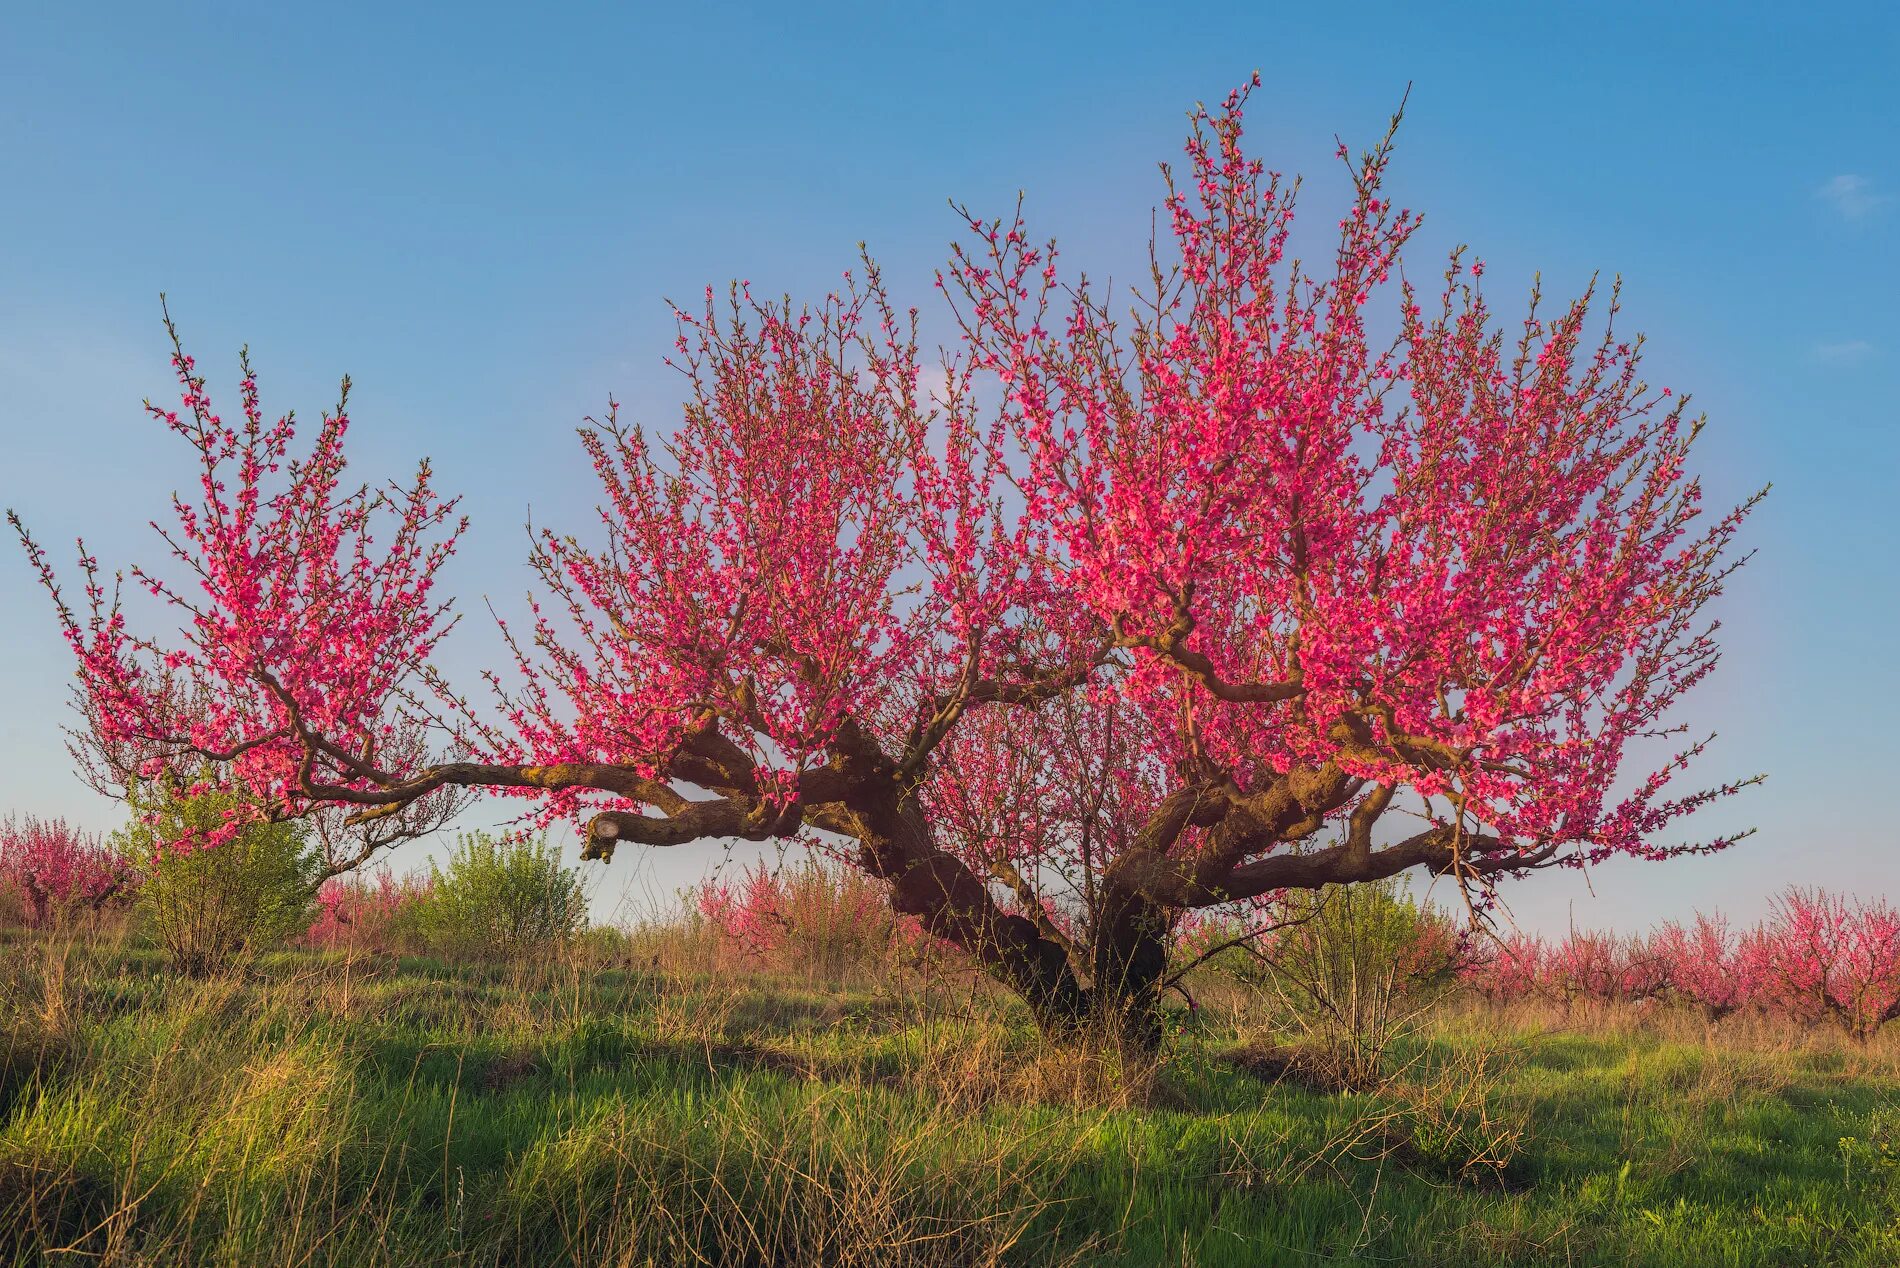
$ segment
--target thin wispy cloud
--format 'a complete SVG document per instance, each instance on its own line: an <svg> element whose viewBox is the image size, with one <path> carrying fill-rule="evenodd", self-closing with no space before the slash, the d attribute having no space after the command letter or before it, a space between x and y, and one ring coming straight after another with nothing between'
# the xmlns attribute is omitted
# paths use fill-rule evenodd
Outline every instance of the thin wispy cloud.
<svg viewBox="0 0 1900 1268"><path fill-rule="evenodd" d="M1869 179L1858 174L1845 173L1834 176L1815 191L1815 197L1828 203L1845 219L1856 220L1864 218L1894 201L1894 196L1876 189Z"/></svg>
<svg viewBox="0 0 1900 1268"><path fill-rule="evenodd" d="M1825 342L1815 345L1812 351L1815 360L1828 363L1841 364L1856 362L1863 359L1873 351L1873 345L1864 339L1853 339L1836 342Z"/></svg>

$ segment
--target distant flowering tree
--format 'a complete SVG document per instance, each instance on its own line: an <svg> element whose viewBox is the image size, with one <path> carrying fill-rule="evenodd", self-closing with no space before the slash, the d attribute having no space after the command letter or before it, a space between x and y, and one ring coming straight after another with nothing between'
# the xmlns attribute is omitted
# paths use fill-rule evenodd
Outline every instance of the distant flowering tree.
<svg viewBox="0 0 1900 1268"><path fill-rule="evenodd" d="M919 950L931 941L914 919L892 913L881 885L854 869L846 869L813 857L776 869L761 861L744 869L736 880L713 876L692 891L693 903L701 919L728 945L748 960L819 974L835 975L882 958L895 945Z"/></svg>
<svg viewBox="0 0 1900 1268"><path fill-rule="evenodd" d="M129 864L96 836L84 833L60 819L9 816L0 822L0 889L10 889L19 903L21 916L29 927L44 927L65 916L94 912L129 898L138 878Z"/></svg>
<svg viewBox="0 0 1900 1268"><path fill-rule="evenodd" d="M1608 936L1573 932L1552 946L1545 962L1546 980L1551 993L1567 1006L1580 999L1612 999L1619 976L1614 939Z"/></svg>
<svg viewBox="0 0 1900 1268"><path fill-rule="evenodd" d="M1607 933L1573 930L1561 941L1546 949L1539 963L1545 994L1567 1005L1579 1000L1601 1002L1653 1000L1664 992L1669 982L1668 965L1650 940Z"/></svg>
<svg viewBox="0 0 1900 1268"><path fill-rule="evenodd" d="M1665 998L1671 989L1672 965L1655 935L1627 938L1623 943L1622 972L1619 991L1620 997L1638 1001L1651 1001Z"/></svg>
<svg viewBox="0 0 1900 1268"><path fill-rule="evenodd" d="M1797 887L1780 894L1763 923L1737 933L1721 915L1699 915L1688 927L1671 921L1647 938L1575 931L1554 946L1523 934L1504 939L1471 958L1461 973L1468 987L1496 1003L1541 998L1566 1005L1578 999L1630 1002L1666 998L1697 1008L1712 1023L1745 1009L1805 1028L1831 1022L1856 1041L1867 1042L1887 1023L1900 1018L1900 911L1882 899L1848 897Z"/></svg>
<svg viewBox="0 0 1900 1268"><path fill-rule="evenodd" d="M1900 1017L1900 913L1884 901L1850 899L1817 890L1791 888L1779 898L1757 946L1760 997L1765 1006L1802 1021L1831 1020L1855 1040L1866 1042L1887 1022Z"/></svg>
<svg viewBox="0 0 1900 1268"><path fill-rule="evenodd" d="M419 941L419 931L412 926L415 909L432 893L429 877L413 875L398 877L384 865L358 874L330 877L319 886L315 898L315 916L301 939L307 946L326 948L356 948L394 951L405 943Z"/></svg>
<svg viewBox="0 0 1900 1268"><path fill-rule="evenodd" d="M1591 327L1591 292L1549 317L1534 303L1508 344L1465 258L1454 254L1436 299L1398 283L1396 340L1375 347L1368 320L1419 220L1383 192L1391 135L1348 166L1354 192L1325 265L1309 271L1285 260L1294 188L1243 151L1241 91L1194 118L1183 181L1167 175L1165 237L1130 315L1011 220L966 219L969 237L940 279L963 334L932 398L921 389L915 313L894 309L874 265L816 308L754 302L746 289L678 316L685 418L656 439L609 410L581 434L603 490L594 540L540 531L531 558L544 586L491 712L468 703L428 667L449 620L433 583L461 528L424 466L410 486L353 489L344 482L342 407L294 454L292 420L265 421L247 363L239 422L224 422L181 349L182 411L152 410L200 455L199 489L173 505L174 578L134 573L178 618L176 635L131 619L83 546L86 604L58 609L80 664L93 745L140 778L210 764L260 815L294 819L341 807L371 852L457 788L534 798L533 819L581 821L587 851L825 833L933 935L961 946L1058 1033L1106 1019L1153 1043L1169 932L1183 913L1427 868L1481 896L1500 877L1625 854L1655 860L1724 846L1667 842L1672 823L1740 784L1680 794L1672 782L1706 743L1694 740L1621 786L1631 744L1671 732L1668 710L1717 663L1706 606L1722 589L1745 506L1706 521L1687 458L1700 423L1637 376L1640 341Z"/></svg>
<svg viewBox="0 0 1900 1268"><path fill-rule="evenodd" d="M1483 997L1497 1004L1513 1004L1537 997L1544 991L1549 974L1546 964L1550 957L1549 949L1542 938L1516 931L1487 940L1476 939L1460 969L1460 977Z"/></svg>
<svg viewBox="0 0 1900 1268"><path fill-rule="evenodd" d="M1736 935L1725 918L1718 914L1698 915L1692 925L1664 924L1653 941L1656 953L1666 966L1667 985L1672 995L1700 1009L1708 1021L1718 1021L1745 1006L1759 995L1764 960L1760 950L1763 936L1756 930Z"/></svg>
<svg viewBox="0 0 1900 1268"><path fill-rule="evenodd" d="M736 883L724 878L708 878L693 890L693 905L701 919L713 928L719 936L746 956L763 958L779 946L789 932L789 920L776 874L762 863L747 869Z"/></svg>

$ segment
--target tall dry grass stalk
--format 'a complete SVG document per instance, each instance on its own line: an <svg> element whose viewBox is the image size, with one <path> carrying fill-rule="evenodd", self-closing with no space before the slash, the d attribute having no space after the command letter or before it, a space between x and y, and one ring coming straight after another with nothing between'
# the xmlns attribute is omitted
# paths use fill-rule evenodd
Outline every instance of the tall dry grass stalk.
<svg viewBox="0 0 1900 1268"><path fill-rule="evenodd" d="M609 1112L516 1161L507 1191L513 1240L566 1262L618 1264L690 1264L986 1265L1002 1263L1054 1201L1065 1160L1060 1154L1026 1153L1017 1142L973 1137L951 1108L925 1117L884 1112L876 1102L833 1091L802 1107L796 1124L759 1112L730 1112L700 1126L687 1142L623 1112ZM1088 1263L1088 1246L1076 1246L1054 1262ZM840 1139L876 1147L836 1149L818 1142ZM946 1160L945 1141L962 1131L965 1141Z"/></svg>

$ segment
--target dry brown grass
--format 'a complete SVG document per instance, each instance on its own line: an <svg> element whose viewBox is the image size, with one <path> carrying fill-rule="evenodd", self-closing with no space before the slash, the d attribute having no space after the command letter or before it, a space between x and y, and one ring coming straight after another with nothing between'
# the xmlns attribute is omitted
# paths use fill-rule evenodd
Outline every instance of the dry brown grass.
<svg viewBox="0 0 1900 1268"><path fill-rule="evenodd" d="M1004 1262L1040 1216L1059 1200L1062 1155L1024 1150L1018 1140L977 1140L963 1150L954 1175L943 1171L944 1134L960 1126L953 1109L923 1118L880 1112L873 1103L838 1090L802 1108L804 1131L748 1114L727 1114L689 1143L658 1133L635 1115L616 1111L567 1133L541 1156L524 1161L509 1192L519 1231L568 1262L643 1264L993 1265ZM814 1142L837 1136L879 1141L876 1151L835 1151ZM1078 1244L1043 1262L1080 1265L1091 1261L1093 1247ZM977 1193L1009 1195L1001 1202L958 1200Z"/></svg>

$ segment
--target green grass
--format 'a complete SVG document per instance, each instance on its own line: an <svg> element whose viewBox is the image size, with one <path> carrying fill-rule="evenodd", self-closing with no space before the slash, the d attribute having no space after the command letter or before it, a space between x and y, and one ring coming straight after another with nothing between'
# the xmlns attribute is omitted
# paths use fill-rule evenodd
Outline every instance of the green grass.
<svg viewBox="0 0 1900 1268"><path fill-rule="evenodd" d="M1020 1014L951 981L847 985L581 964L534 970L280 953L226 980L181 981L138 946L11 940L0 953L0 1264L1036 1263L1275 1264L1900 1264L1900 1081L1890 1041L1867 1053L1769 1035L1706 1037L1698 1025L1620 1019L1559 1027L1451 1012L1400 1055L1404 1074L1379 1093L1339 1094L1263 1080L1237 1060L1245 1014L1178 1024L1158 1073L1100 1055L1045 1052Z"/></svg>

